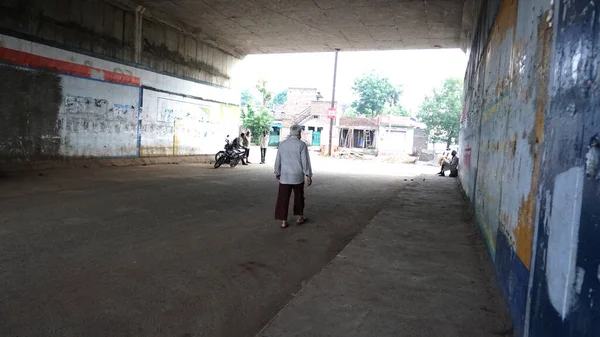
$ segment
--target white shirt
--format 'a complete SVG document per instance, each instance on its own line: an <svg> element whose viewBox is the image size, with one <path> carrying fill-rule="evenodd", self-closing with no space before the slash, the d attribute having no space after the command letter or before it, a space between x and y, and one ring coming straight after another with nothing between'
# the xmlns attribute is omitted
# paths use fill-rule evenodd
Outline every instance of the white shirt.
<svg viewBox="0 0 600 337"><path fill-rule="evenodd" d="M304 183L306 176L312 177L312 169L310 161L308 148L306 144L297 137L290 137L280 143L276 158L274 170L275 175L280 177L280 184L286 184L295 185Z"/></svg>
<svg viewBox="0 0 600 337"><path fill-rule="evenodd" d="M263 148L267 148L269 143L269 135L265 136L266 135L261 135L259 139L260 147Z"/></svg>

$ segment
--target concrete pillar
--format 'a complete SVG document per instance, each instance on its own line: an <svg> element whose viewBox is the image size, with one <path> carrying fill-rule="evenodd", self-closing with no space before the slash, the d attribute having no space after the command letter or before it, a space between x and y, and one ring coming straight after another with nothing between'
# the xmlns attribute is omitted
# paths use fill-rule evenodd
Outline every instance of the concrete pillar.
<svg viewBox="0 0 600 337"><path fill-rule="evenodd" d="M134 59L136 63L141 63L142 49L142 34L143 18L143 14L146 8L140 5L136 8L135 17L134 40L134 45L135 59Z"/></svg>

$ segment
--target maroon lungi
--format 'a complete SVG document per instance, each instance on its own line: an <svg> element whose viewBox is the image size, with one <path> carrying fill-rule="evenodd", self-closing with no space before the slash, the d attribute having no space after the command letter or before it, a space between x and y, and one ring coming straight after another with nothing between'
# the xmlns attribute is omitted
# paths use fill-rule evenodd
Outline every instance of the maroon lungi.
<svg viewBox="0 0 600 337"><path fill-rule="evenodd" d="M283 184L279 184L279 188L276 206L275 211L275 220L288 221L288 212L290 197L293 190L294 194L294 215L299 216L303 216L304 206L304 183L295 185Z"/></svg>

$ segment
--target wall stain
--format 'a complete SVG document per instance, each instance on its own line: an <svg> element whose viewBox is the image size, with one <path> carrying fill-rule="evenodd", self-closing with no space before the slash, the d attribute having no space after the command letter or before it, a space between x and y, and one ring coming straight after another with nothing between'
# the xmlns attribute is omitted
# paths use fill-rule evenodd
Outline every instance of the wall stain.
<svg viewBox="0 0 600 337"><path fill-rule="evenodd" d="M518 213L518 226L513 232L516 242L516 251L518 256L528 269L530 268L533 239L533 229L535 221L536 211L536 197L538 189L541 159L541 153L540 149L543 142L545 118L545 112L548 94L549 68L549 62L552 43L552 29L549 24L551 21L548 11L540 19L538 27L536 58L536 69L538 87L537 90L536 111L534 127L529 136L530 152L533 158L533 166L530 190L526 198L522 198Z"/></svg>
<svg viewBox="0 0 600 337"><path fill-rule="evenodd" d="M58 114L62 99L62 83L58 75L44 71L32 71L10 66L0 66L0 101L2 105L0 109L0 162L15 160L35 160L59 157L60 144Z"/></svg>
<svg viewBox="0 0 600 337"><path fill-rule="evenodd" d="M180 53L176 51L173 51L164 44L157 45L151 42L147 39L144 39L144 44L143 49L144 53L150 54L160 61L169 60L177 64L184 65L197 70L229 80L230 76L222 72L214 66L199 60L191 60L185 57Z"/></svg>

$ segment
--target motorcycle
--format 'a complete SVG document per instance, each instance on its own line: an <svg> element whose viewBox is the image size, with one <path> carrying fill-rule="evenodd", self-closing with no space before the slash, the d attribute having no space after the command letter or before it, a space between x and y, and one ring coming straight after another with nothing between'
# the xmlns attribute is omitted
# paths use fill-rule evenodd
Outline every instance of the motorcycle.
<svg viewBox="0 0 600 337"><path fill-rule="evenodd" d="M243 157L245 154L245 150L240 148L235 148L232 142L230 142L228 136L225 141L224 151L219 151L215 156L215 160L214 169L218 168L224 164L228 164L232 167L236 166L241 162Z"/></svg>

